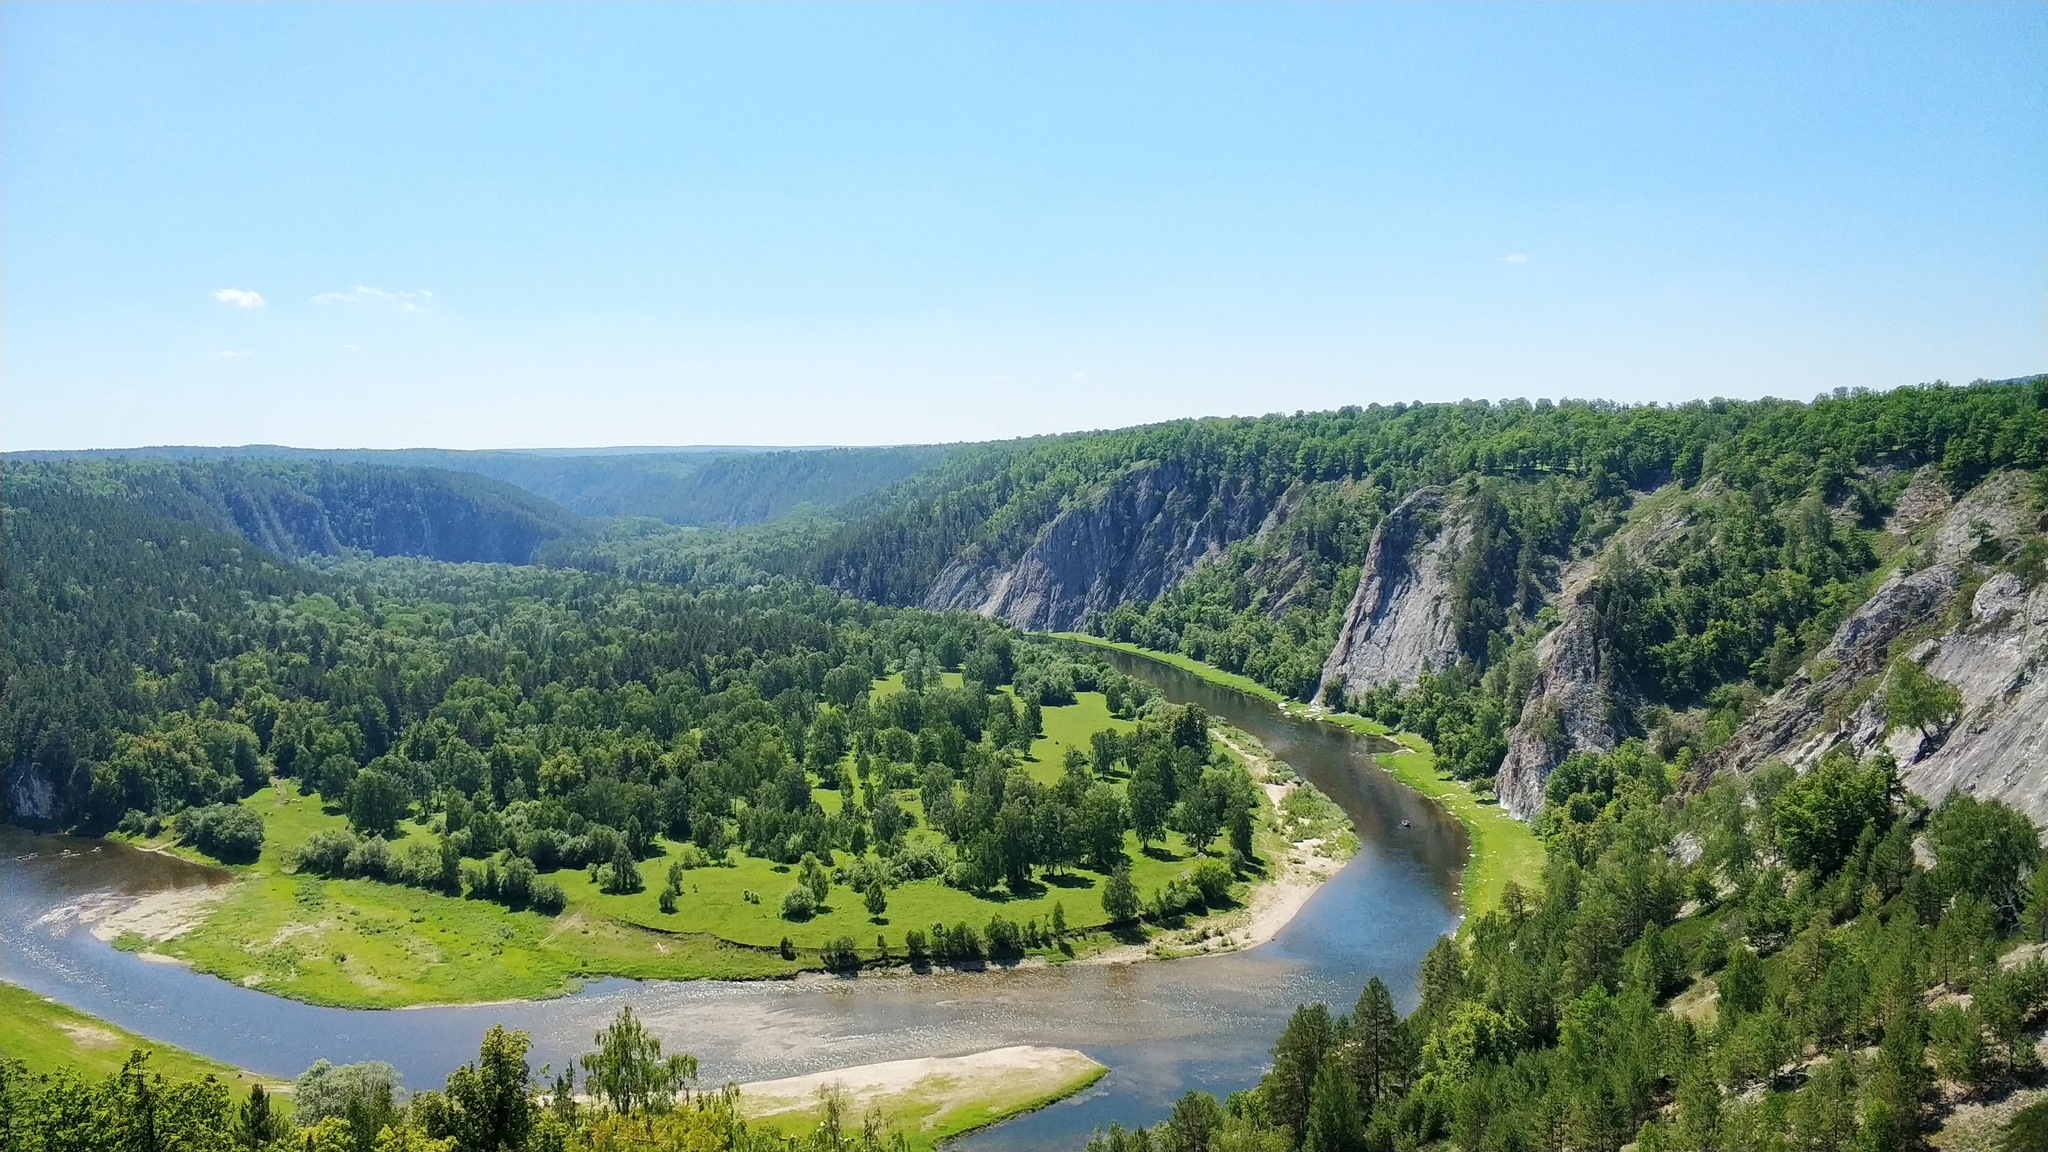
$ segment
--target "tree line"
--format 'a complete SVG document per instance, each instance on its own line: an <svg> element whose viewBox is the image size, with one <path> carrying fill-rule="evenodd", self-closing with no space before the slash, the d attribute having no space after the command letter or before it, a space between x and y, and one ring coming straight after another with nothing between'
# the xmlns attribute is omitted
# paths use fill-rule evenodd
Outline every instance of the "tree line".
<svg viewBox="0 0 2048 1152"><path fill-rule="evenodd" d="M2037 947L2048 937L2048 875L2035 826L2009 806L1956 793L1931 811L1901 788L1889 759L1832 756L1802 778L1781 764L1689 795L1676 791L1680 773L1637 741L1610 754L1577 756L1552 777L1537 825L1549 853L1540 891L1517 888L1459 938L1442 937L1420 965L1418 1006L1404 1017L1376 977L1346 1015L1317 1004L1299 1007L1275 1042L1272 1067L1256 1087L1221 1100L1190 1092L1157 1127L1097 1132L1091 1152L1387 1151L1449 1146L1473 1152L1524 1149L1763 1152L1920 1149L1951 1101L1997 1094L2040 1074L2035 1032L2048 1016L2048 970ZM2040 1147L2039 1108L2013 1122L2012 1149Z"/></svg>

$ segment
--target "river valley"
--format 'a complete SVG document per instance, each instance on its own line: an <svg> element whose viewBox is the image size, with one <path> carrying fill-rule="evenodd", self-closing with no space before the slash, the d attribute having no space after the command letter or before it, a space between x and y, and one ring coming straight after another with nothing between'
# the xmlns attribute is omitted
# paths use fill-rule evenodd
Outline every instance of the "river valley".
<svg viewBox="0 0 2048 1152"><path fill-rule="evenodd" d="M535 1061L560 1065L589 1047L593 1033L628 1001L670 1049L696 1053L707 1083L754 1080L912 1056L943 1056L1020 1043L1077 1048L1108 1067L1110 1075L1072 1099L966 1138L954 1146L982 1150L1079 1148L1089 1131L1112 1122L1151 1123L1190 1087L1223 1094L1255 1082L1282 1023L1298 1003L1321 1000L1345 1011L1371 975L1385 979L1404 1008L1412 1007L1415 966L1437 935L1455 928L1466 833L1455 820L1373 763L1374 739L1283 713L1273 705L1141 657L1107 651L1104 658L1178 702L1194 702L1254 736L1342 807L1356 825L1361 849L1269 943L1248 951L1180 960L756 982L636 982L609 978L556 1000L379 1011L313 1007L116 950L87 931L94 911L143 893L225 882L226 873L119 846L0 829L0 977L137 1032L269 1075L288 1079L314 1060L389 1060L415 1089L436 1086L448 1070L474 1057L479 1036L494 1022L532 1033Z"/></svg>

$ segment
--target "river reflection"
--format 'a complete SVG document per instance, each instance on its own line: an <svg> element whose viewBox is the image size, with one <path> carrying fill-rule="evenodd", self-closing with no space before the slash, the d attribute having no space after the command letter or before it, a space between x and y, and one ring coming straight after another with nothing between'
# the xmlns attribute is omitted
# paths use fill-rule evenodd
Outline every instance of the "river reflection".
<svg viewBox="0 0 2048 1152"><path fill-rule="evenodd" d="M1364 740L1331 727L1292 719L1264 703L1141 658L1110 653L1119 667L1254 734L1346 809L1359 826L1362 849L1268 945L1239 954L1129 965L1070 965L929 976L891 975L743 983L606 980L551 1001L385 1011L320 1008L280 999L175 966L144 962L93 938L82 919L97 905L150 890L221 882L222 872L122 847L0 829L0 976L148 1036L271 1075L289 1078L314 1060L389 1060L413 1087L437 1086L447 1071L474 1056L478 1037L494 1022L532 1033L535 1061L560 1065L589 1047L593 1033L628 1001L670 1049L694 1052L707 1082L758 1079L881 1060L958 1054L1009 1044L1048 1044L1080 1049L1112 1069L1083 1095L961 1141L956 1147L981 1150L1075 1148L1098 1126L1155 1122L1190 1087L1225 1093L1256 1081L1278 1030L1297 1003L1320 1000L1346 1011L1367 978L1378 974L1409 1005L1418 961L1436 937L1456 924L1456 874L1464 856L1463 831L1455 822L1372 764Z"/></svg>

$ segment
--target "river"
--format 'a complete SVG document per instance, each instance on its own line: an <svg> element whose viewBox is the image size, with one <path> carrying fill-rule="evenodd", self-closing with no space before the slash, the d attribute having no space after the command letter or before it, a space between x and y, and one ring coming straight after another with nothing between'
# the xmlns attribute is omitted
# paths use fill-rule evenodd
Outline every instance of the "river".
<svg viewBox="0 0 2048 1152"><path fill-rule="evenodd" d="M1141 657L1108 651L1111 662L1178 702L1191 701L1252 734L1345 809L1358 828L1362 848L1270 943L1244 952L1164 962L755 982L602 980L556 1000L392 1011L321 1008L284 1000L170 964L146 962L93 938L79 915L99 904L165 888L224 882L224 873L124 847L0 828L0 977L137 1032L263 1074L289 1078L316 1059L390 1061L414 1088L437 1087L448 1070L474 1057L479 1036L495 1022L533 1034L535 1062L561 1065L589 1047L592 1035L627 1002L670 1049L693 1052L708 1083L768 1078L889 1059L950 1055L1027 1042L1080 1049L1110 1068L1109 1075L1075 1098L958 1141L953 1147L978 1152L1079 1147L1095 1127L1155 1122L1186 1089L1225 1093L1256 1082L1275 1036L1297 1003L1320 1001L1346 1012L1367 979L1378 974L1410 1008L1418 962L1439 934L1454 929L1465 835L1455 820L1377 767L1369 738L1286 715L1270 704Z"/></svg>

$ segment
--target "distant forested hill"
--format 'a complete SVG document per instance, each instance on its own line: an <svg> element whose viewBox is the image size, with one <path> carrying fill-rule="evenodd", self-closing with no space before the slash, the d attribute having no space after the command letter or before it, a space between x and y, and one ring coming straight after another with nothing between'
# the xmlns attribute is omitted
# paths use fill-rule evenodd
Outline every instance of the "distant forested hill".
<svg viewBox="0 0 2048 1152"><path fill-rule="evenodd" d="M1829 395L1811 403L1710 401L1674 406L1525 402L1377 406L1289 416L1201 420L952 448L570 457L535 454L449 454L518 470L523 482L607 511L665 506L731 529L664 528L645 517L589 527L547 501L479 476L351 463L245 459L28 464L102 486L167 515L228 528L282 557L351 550L551 564L673 584L819 583L872 604L974 612L1031 631L1081 630L1207 661L1301 699L1366 713L1429 737L1449 771L1492 784L1510 812L1534 814L1557 767L1640 736L1689 770L1749 769L1774 756L1807 762L1836 746L1890 752L1915 788L1985 787L2048 819L2048 777L2010 775L2005 765L2048 758L2048 687L2029 677L2048 651L2042 510L2048 379Z"/></svg>
<svg viewBox="0 0 2048 1152"><path fill-rule="evenodd" d="M282 559L361 552L376 556L407 555L461 562L527 563L542 543L584 531L577 515L508 484L473 475L434 469L269 460L137 460L9 461L2 479L10 506L18 494L63 491L122 496L152 513L231 531Z"/></svg>
<svg viewBox="0 0 2048 1152"><path fill-rule="evenodd" d="M1036 630L1080 629L1211 662L1300 698L1364 711L1428 736L1453 772L1496 781L1504 805L1521 816L1538 809L1551 771L1575 753L1606 751L1632 735L1656 737L1664 754L1748 768L1771 756L1887 746L1916 785L1936 792L1986 780L2040 818L2048 817L2048 782L2009 777L2004 765L2048 758L2027 668L2048 655L2048 631L2017 621L2048 619L2040 513L2048 452L2047 379L1836 394L1807 404L1771 400L1632 407L1600 403L1397 405L1253 419L1192 421L967 449L898 486L851 504L822 539L761 548L761 562L879 602L968 609ZM1930 728L1906 723L1889 684L1924 667L1961 696Z"/></svg>
<svg viewBox="0 0 2048 1152"><path fill-rule="evenodd" d="M87 459L152 459L205 461L279 461L428 468L476 474L505 482L588 517L650 517L681 526L730 526L766 522L800 507L829 508L898 482L945 458L954 450L950 446L796 449L707 448L597 451L460 451L437 449L371 450L314 450L258 445L233 448L165 447L71 453L25 453L9 457L24 460Z"/></svg>

